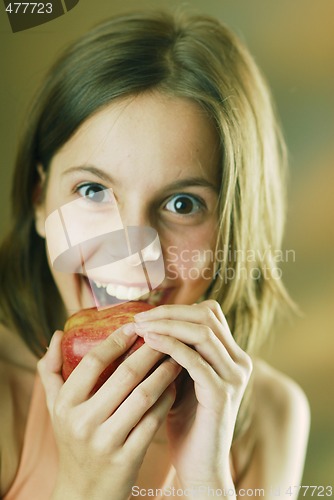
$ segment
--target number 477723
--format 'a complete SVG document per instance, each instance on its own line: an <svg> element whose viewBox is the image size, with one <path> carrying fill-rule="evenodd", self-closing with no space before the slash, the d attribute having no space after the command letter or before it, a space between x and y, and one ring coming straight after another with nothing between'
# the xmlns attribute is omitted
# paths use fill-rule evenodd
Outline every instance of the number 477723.
<svg viewBox="0 0 334 500"><path fill-rule="evenodd" d="M296 494L296 490L298 490L299 497L303 496L304 497L317 497L333 497L333 486L310 486L300 485L298 486L291 486L285 491L285 495L291 496Z"/></svg>
<svg viewBox="0 0 334 500"><path fill-rule="evenodd" d="M52 3L34 2L11 2L6 6L6 11L11 14L31 14L35 13L40 14L48 14L52 13Z"/></svg>

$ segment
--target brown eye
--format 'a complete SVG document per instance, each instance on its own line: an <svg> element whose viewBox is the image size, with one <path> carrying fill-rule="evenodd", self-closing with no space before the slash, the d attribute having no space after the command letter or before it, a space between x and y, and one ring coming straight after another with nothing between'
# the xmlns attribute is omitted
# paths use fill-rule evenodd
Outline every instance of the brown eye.
<svg viewBox="0 0 334 500"><path fill-rule="evenodd" d="M181 194L172 197L165 206L166 209L172 212L182 215L191 215L199 211L203 208L201 201L191 195Z"/></svg>

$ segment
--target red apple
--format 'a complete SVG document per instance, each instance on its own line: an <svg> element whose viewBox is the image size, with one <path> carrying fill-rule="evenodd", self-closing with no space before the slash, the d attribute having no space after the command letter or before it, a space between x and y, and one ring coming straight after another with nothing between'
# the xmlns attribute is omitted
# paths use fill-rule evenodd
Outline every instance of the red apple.
<svg viewBox="0 0 334 500"><path fill-rule="evenodd" d="M62 373L64 380L66 380L85 354L111 334L121 326L132 321L135 314L155 307L141 301L129 302L98 311L96 308L86 309L81 310L70 317L66 322L64 328L64 335L62 341L62 352L63 360ZM110 364L101 374L94 389L93 393L106 381L115 370L125 359L142 345L145 341L139 336L129 350Z"/></svg>

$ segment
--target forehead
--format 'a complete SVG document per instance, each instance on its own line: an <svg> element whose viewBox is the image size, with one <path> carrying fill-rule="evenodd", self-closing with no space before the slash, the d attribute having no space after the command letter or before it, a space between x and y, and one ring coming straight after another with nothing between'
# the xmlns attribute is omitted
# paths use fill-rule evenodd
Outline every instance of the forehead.
<svg viewBox="0 0 334 500"><path fill-rule="evenodd" d="M125 173L137 172L150 170L156 176L166 176L199 175L211 179L217 175L217 167L219 160L219 142L217 133L213 124L207 113L200 105L189 99L168 96L157 93L145 93L110 104L87 119L54 157L53 162L61 168L91 164L100 168L109 169L121 179Z"/></svg>

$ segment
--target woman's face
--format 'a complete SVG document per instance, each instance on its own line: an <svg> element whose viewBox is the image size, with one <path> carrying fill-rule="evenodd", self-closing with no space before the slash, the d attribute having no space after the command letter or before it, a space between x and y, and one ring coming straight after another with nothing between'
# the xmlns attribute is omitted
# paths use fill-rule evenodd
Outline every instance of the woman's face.
<svg viewBox="0 0 334 500"><path fill-rule="evenodd" d="M115 222L124 226L149 226L155 229L159 236L165 268L165 277L162 283L145 298L152 303L194 303L206 292L212 280L213 254L217 231L217 209L219 178L219 151L217 134L207 115L200 106L190 100L165 96L158 93L146 93L111 104L86 120L72 137L53 157L47 181L45 197L36 209L36 228L41 236L46 237L49 248L60 240L60 236L45 230L45 222L51 214L61 207L76 206L70 222L75 230L86 224L88 228L96 227L102 216L109 221L115 217ZM137 295L142 282L143 267L141 262L133 262L131 273L120 262L107 277L96 270L95 288L101 294L113 295L120 300L128 300ZM50 261L51 271L69 313L95 305L90 284L84 271L77 273L55 271Z"/></svg>

